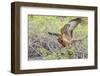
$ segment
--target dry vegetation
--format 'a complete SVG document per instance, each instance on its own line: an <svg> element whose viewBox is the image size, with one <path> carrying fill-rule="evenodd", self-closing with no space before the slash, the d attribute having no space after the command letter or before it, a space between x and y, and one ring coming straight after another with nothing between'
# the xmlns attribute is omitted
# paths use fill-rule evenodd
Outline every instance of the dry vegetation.
<svg viewBox="0 0 100 76"><path fill-rule="evenodd" d="M28 38L29 36L28 51L28 59L31 60L45 60L62 59L72 59L87 58L88 54L87 36L88 28L87 18L85 17L81 18L83 19L82 23L80 23L78 27L74 30L74 38L77 39L81 39L73 42L72 43L69 47L64 47L59 43L57 39L59 38L57 36L49 35L48 32L60 33L60 29L64 26L64 24L68 23L68 21L76 17L65 17L61 16L63 17L57 16L39 16L29 15L28 18L29 26L28 31L29 29L28 34L29 34Z"/></svg>

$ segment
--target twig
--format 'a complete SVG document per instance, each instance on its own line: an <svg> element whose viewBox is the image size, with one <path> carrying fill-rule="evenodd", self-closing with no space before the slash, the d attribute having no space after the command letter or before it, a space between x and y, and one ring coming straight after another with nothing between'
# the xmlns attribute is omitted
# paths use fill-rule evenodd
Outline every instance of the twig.
<svg viewBox="0 0 100 76"><path fill-rule="evenodd" d="M71 42L80 41L81 41L87 38L89 36L86 36L80 39L72 39Z"/></svg>

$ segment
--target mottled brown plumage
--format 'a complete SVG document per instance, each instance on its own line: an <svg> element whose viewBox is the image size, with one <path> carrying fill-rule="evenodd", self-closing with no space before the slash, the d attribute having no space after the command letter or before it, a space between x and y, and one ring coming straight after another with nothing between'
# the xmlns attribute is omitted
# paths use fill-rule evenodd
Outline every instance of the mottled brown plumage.
<svg viewBox="0 0 100 76"><path fill-rule="evenodd" d="M69 23L64 25L64 27L62 27L60 33L61 31L61 34L53 33L49 33L49 34L58 36L58 39L59 43L60 43L65 47L69 46L70 42L71 43L73 36L73 31L81 21L81 18L77 17L79 18L71 19L73 20L69 21Z"/></svg>

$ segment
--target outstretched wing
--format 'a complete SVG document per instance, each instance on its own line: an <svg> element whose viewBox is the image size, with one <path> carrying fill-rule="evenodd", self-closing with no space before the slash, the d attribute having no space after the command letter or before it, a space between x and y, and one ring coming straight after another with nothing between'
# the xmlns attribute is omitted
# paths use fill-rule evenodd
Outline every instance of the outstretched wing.
<svg viewBox="0 0 100 76"><path fill-rule="evenodd" d="M60 35L59 33L54 33L48 32L49 35L61 36Z"/></svg>

